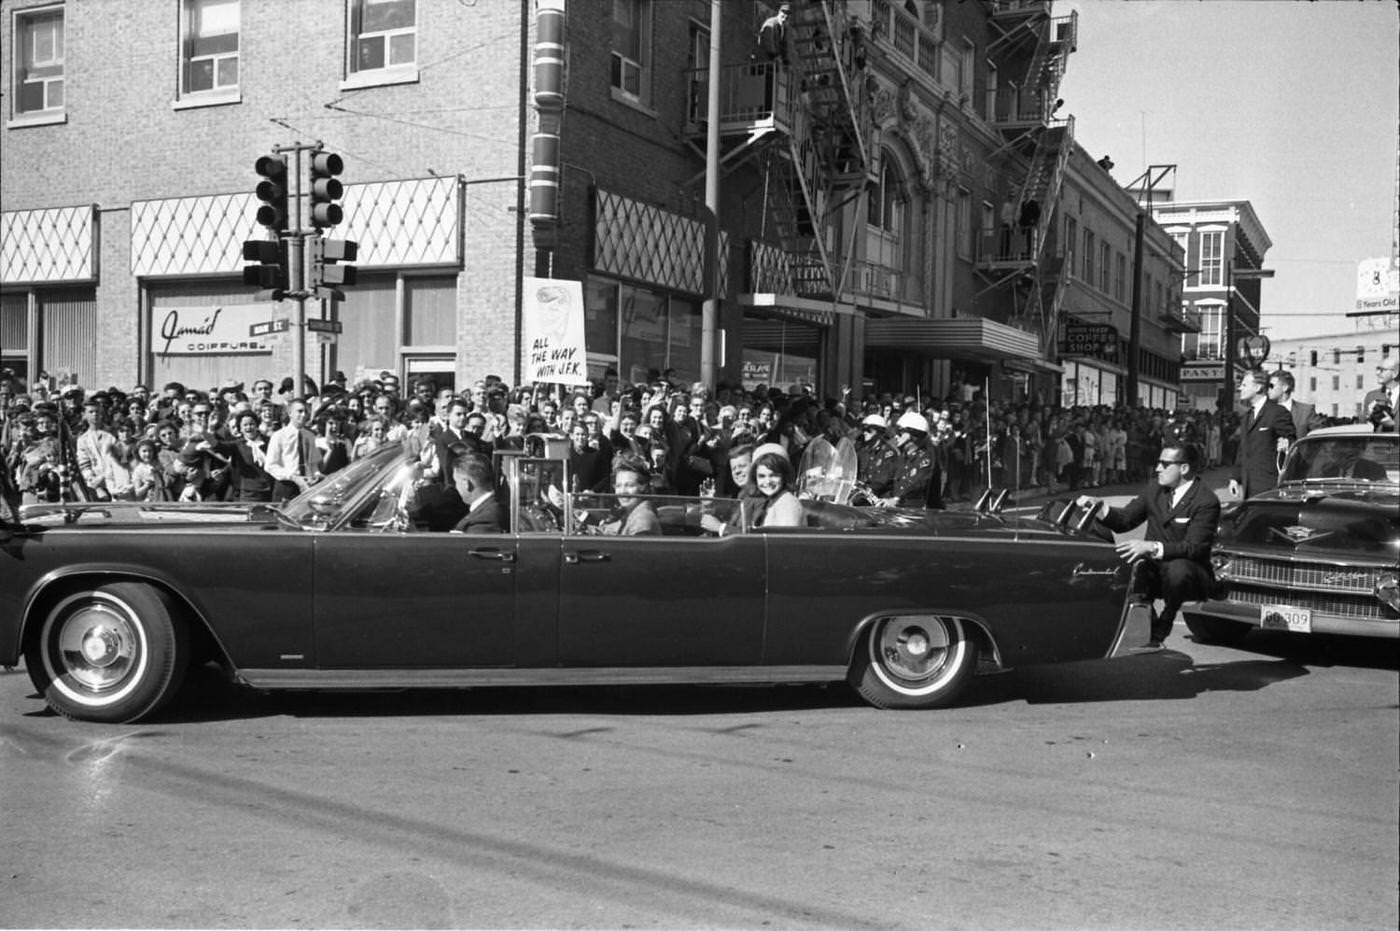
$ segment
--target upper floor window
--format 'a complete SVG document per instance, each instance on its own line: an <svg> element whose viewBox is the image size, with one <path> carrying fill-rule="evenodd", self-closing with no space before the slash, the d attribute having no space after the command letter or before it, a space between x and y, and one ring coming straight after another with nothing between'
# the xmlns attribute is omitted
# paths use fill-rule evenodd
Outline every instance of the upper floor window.
<svg viewBox="0 0 1400 931"><path fill-rule="evenodd" d="M612 0L611 87L625 98L646 104L650 98L650 54L652 7L651 0Z"/></svg>
<svg viewBox="0 0 1400 931"><path fill-rule="evenodd" d="M13 117L25 117L61 113L64 107L64 10L62 5L15 12L13 38L15 45L13 59L15 66L13 90L14 108Z"/></svg>
<svg viewBox="0 0 1400 931"><path fill-rule="evenodd" d="M970 258L974 255L972 220L972 200L970 192L959 189L956 196L956 246L959 257Z"/></svg>
<svg viewBox="0 0 1400 931"><path fill-rule="evenodd" d="M1223 286L1223 256L1224 230L1205 231L1200 234L1200 267L1199 284L1203 286Z"/></svg>
<svg viewBox="0 0 1400 931"><path fill-rule="evenodd" d="M239 84L240 0L185 0L181 7L182 25L181 96L234 91Z"/></svg>
<svg viewBox="0 0 1400 931"><path fill-rule="evenodd" d="M1086 284L1093 285L1095 281L1096 238L1093 232L1086 229L1084 233L1083 266L1081 277Z"/></svg>
<svg viewBox="0 0 1400 931"><path fill-rule="evenodd" d="M417 37L416 0L350 0L349 33L349 69L352 75L414 68L417 60Z"/></svg>
<svg viewBox="0 0 1400 931"><path fill-rule="evenodd" d="M871 192L869 198L869 224L891 234L897 235L902 232L904 224L905 197L903 180L893 158L886 154L882 159L878 190Z"/></svg>
<svg viewBox="0 0 1400 931"><path fill-rule="evenodd" d="M1099 284L1099 290L1106 294L1109 293L1112 258L1112 245L1105 241L1101 246L1101 256L1099 272L1100 277Z"/></svg>
<svg viewBox="0 0 1400 931"><path fill-rule="evenodd" d="M1116 256L1116 262L1114 282L1114 298L1120 302L1126 301L1126 281L1127 277L1126 268L1126 257L1121 253Z"/></svg>

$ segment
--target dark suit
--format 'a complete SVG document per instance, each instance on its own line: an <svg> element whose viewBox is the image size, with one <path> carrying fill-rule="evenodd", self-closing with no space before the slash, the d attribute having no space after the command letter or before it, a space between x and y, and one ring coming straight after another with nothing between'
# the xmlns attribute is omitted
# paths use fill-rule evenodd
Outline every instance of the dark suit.
<svg viewBox="0 0 1400 931"><path fill-rule="evenodd" d="M218 444L217 451L229 459L229 488L231 499L237 501L256 501L271 502L273 495L275 481L257 461L264 456L261 450L255 453L246 440L240 438L234 441Z"/></svg>
<svg viewBox="0 0 1400 931"><path fill-rule="evenodd" d="M1300 439L1320 425L1320 417L1316 413L1314 405L1290 399L1289 408L1295 429L1295 438Z"/></svg>
<svg viewBox="0 0 1400 931"><path fill-rule="evenodd" d="M474 510L470 510L453 526L452 530L470 534L491 534L504 532L504 514L496 497L490 497Z"/></svg>
<svg viewBox="0 0 1400 931"><path fill-rule="evenodd" d="M409 509L410 518L416 523L426 523L428 531L445 532L452 529L467 514L467 506L462 500L455 486L445 487L431 482L418 488L415 505Z"/></svg>
<svg viewBox="0 0 1400 931"><path fill-rule="evenodd" d="M1244 415L1235 466L1231 478L1242 483L1242 497L1247 498L1277 487L1278 463L1277 440L1284 437L1291 443L1297 436L1292 417L1287 410L1277 403L1266 400L1255 415L1253 408Z"/></svg>
<svg viewBox="0 0 1400 931"><path fill-rule="evenodd" d="M1123 508L1111 508L1101 523L1116 532L1127 532L1146 521L1146 540L1163 544L1163 559L1144 559L1140 564L1141 592L1164 599L1164 608L1153 622L1152 639L1161 642L1169 635L1176 614L1183 601L1204 599L1210 591L1213 578L1210 559L1221 511L1220 501L1214 492L1197 477L1174 508L1171 504L1173 490L1153 483Z"/></svg>

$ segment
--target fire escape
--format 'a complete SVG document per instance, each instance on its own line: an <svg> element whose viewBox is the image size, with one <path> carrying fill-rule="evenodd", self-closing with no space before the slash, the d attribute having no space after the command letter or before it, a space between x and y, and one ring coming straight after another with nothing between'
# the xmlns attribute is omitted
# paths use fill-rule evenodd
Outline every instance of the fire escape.
<svg viewBox="0 0 1400 931"><path fill-rule="evenodd" d="M832 216L865 188L872 163L867 148L868 120L854 75L862 37L852 32L844 0L817 0L794 5L788 21L790 60L786 66L778 62L750 62L724 67L721 82L722 170L727 172L749 163L762 175L766 221L780 249L758 244L751 264L754 290L792 293L804 297L829 297L836 293L842 276L837 257L829 248L826 235ZM689 141L702 153L708 73L700 69L692 74L692 106L687 128Z"/></svg>
<svg viewBox="0 0 1400 931"><path fill-rule="evenodd" d="M1012 229L985 231L978 253L978 270L990 283L984 292L1006 284L1030 286L1016 313L1022 324L1038 328L1043 351L1050 352L1055 344L1062 298L1063 255L1047 255L1045 247L1054 221L1067 162L1073 147L1074 117L1056 118L1061 102L1057 96L1069 56L1076 48L1077 13L1052 18L1048 0L994 0L991 25L1000 35L990 44L987 55L999 61L1007 83L996 91L994 113L988 115L1003 137L1002 149L1018 154L1027 166L1012 203Z"/></svg>

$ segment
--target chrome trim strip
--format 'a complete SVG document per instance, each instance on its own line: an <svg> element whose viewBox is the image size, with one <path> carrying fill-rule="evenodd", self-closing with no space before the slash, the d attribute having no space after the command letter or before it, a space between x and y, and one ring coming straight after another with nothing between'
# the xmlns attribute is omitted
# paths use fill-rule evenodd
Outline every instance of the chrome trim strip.
<svg viewBox="0 0 1400 931"><path fill-rule="evenodd" d="M436 669L241 669L235 674L236 679L254 688L277 689L467 688L481 686L557 686L667 684L732 684L843 681L847 672L846 666L812 665L808 666L668 667L512 668Z"/></svg>

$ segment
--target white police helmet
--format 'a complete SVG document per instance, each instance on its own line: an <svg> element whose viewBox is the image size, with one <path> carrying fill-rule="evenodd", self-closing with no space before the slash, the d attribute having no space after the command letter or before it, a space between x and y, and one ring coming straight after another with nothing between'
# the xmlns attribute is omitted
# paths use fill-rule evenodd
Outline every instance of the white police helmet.
<svg viewBox="0 0 1400 931"><path fill-rule="evenodd" d="M887 428L887 422L883 416L877 413L871 413L864 417L862 421L862 426L875 427L882 430Z"/></svg>
<svg viewBox="0 0 1400 931"><path fill-rule="evenodd" d="M906 411L900 415L896 423L898 429L916 431L926 434L930 433L930 427L926 417L914 411Z"/></svg>

